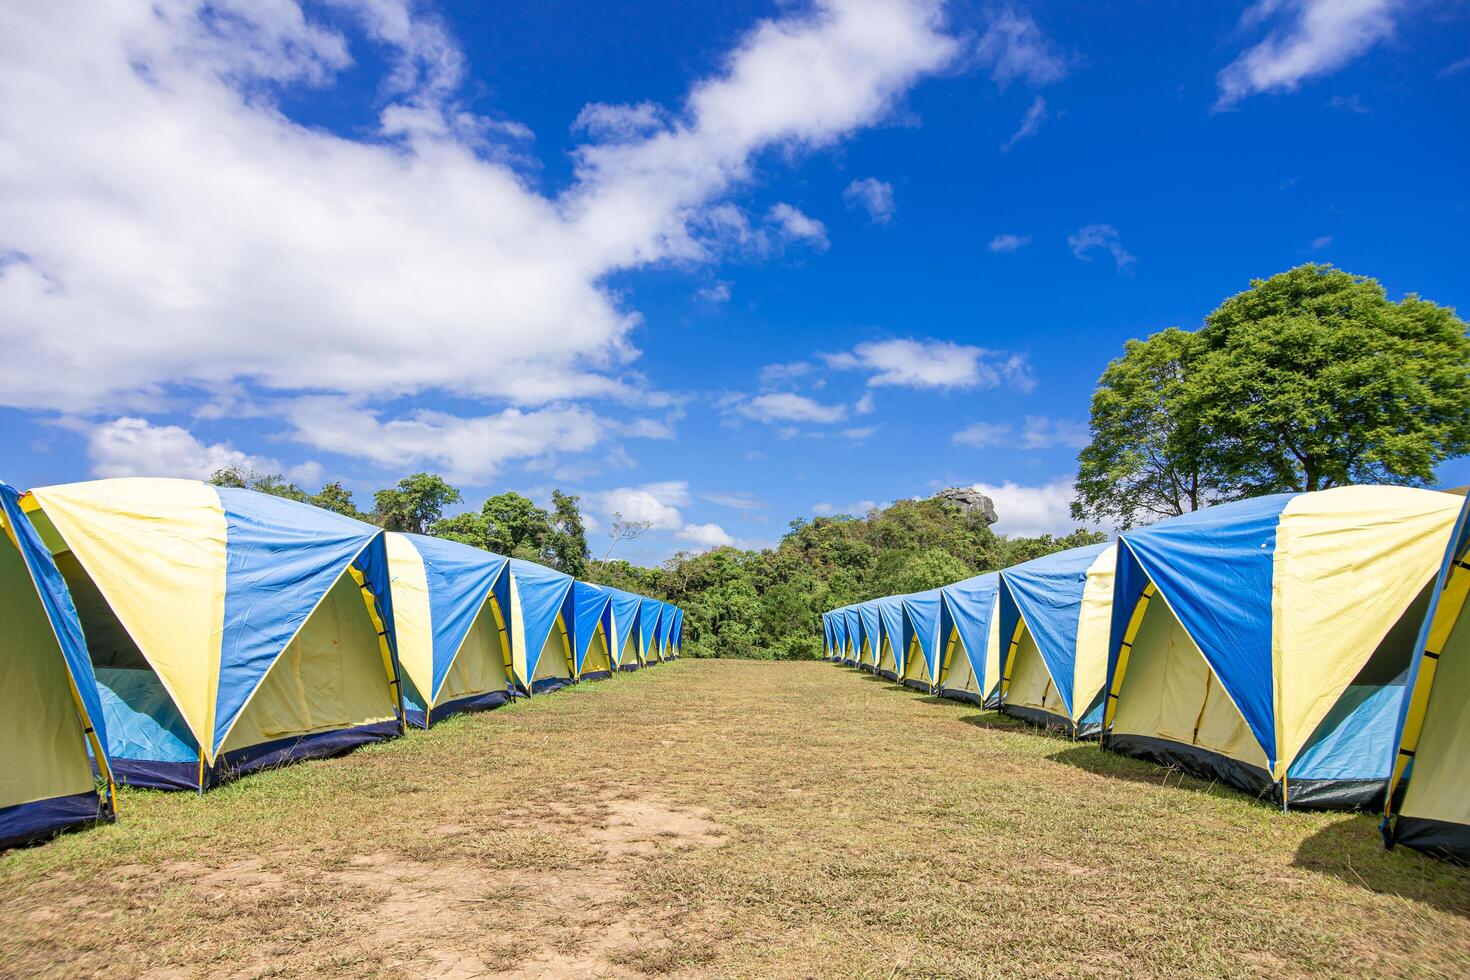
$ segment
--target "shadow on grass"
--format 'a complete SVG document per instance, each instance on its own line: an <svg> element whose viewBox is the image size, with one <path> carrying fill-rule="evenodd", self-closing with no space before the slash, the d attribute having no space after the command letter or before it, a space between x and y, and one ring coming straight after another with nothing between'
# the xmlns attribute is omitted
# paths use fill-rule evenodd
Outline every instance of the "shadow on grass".
<svg viewBox="0 0 1470 980"><path fill-rule="evenodd" d="M961 716L960 721L978 728L1008 732L1044 734L1042 730L1029 725L1019 720L996 711L985 711L980 713ZM941 699L934 699L941 703L960 703Z"/></svg>
<svg viewBox="0 0 1470 980"><path fill-rule="evenodd" d="M1063 733L1051 732L1052 737L1067 741L1072 746L1048 756L1050 760L1108 778L1158 787L1168 787L1212 795L1230 795L1250 799L1250 794L1223 783L1197 778L1171 766L1163 766L1102 749L1096 741L1073 742ZM1262 798L1257 800L1261 805L1275 807L1269 800Z"/></svg>
<svg viewBox="0 0 1470 980"><path fill-rule="evenodd" d="M1391 851L1384 848L1378 828L1380 817L1375 814L1357 814L1329 825L1301 842L1293 861L1294 867L1335 877L1378 894L1393 895L1464 917L1470 917L1470 869L1443 862L1401 846Z"/></svg>

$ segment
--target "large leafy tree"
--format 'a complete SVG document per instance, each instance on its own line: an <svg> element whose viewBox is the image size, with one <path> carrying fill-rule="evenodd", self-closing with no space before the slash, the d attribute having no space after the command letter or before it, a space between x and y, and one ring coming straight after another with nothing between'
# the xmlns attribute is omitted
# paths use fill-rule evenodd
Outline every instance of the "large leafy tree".
<svg viewBox="0 0 1470 980"><path fill-rule="evenodd" d="M1433 480L1437 463L1470 450L1470 344L1466 325L1452 310L1410 295L1393 303L1378 282L1323 265L1308 264L1251 284L1250 289L1225 301L1207 320L1199 335L1203 352L1192 382L1193 398L1233 497L1283 491L1306 491L1363 482L1421 485Z"/></svg>
<svg viewBox="0 0 1470 980"><path fill-rule="evenodd" d="M1220 481L1190 383L1203 346L1197 334L1170 327L1143 340L1128 340L1124 355L1108 364L1093 395L1090 420L1091 442L1080 452L1073 518L1128 527L1196 510L1221 494Z"/></svg>
<svg viewBox="0 0 1470 980"><path fill-rule="evenodd" d="M435 474L419 473L403 478L395 487L377 491L374 497L374 521L387 530L425 534L439 521L445 507L461 500L460 491Z"/></svg>
<svg viewBox="0 0 1470 980"><path fill-rule="evenodd" d="M553 512L551 516L551 531L547 544L553 565L561 571L578 579L585 579L589 571L590 550L586 538L585 528L579 507L579 497L565 494L558 489L553 491Z"/></svg>

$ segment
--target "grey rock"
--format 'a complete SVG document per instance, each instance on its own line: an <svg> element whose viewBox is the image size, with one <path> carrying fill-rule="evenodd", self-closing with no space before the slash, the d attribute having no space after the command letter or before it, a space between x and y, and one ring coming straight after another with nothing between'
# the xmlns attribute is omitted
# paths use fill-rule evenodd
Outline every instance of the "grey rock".
<svg viewBox="0 0 1470 980"><path fill-rule="evenodd" d="M993 500L972 487L955 487L940 491L933 498L946 504L957 507L981 521L987 526L993 525L998 519Z"/></svg>

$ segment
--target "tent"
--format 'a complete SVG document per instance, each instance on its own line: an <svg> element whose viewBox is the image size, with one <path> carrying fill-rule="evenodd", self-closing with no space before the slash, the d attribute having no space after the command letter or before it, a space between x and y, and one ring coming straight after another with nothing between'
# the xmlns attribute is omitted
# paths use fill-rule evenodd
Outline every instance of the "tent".
<svg viewBox="0 0 1470 980"><path fill-rule="evenodd" d="M936 688L940 665L940 640L939 625L942 602L941 590L935 589L902 597L902 637L900 645L904 655L901 679L904 685L931 692Z"/></svg>
<svg viewBox="0 0 1470 980"><path fill-rule="evenodd" d="M421 535L390 532L385 535L393 600L396 646L403 675L405 713L409 723L422 727L457 712L495 708L513 698L512 653L507 625L510 602L509 559L454 541Z"/></svg>
<svg viewBox="0 0 1470 980"><path fill-rule="evenodd" d="M834 641L833 636L833 611L822 612L823 646L823 660L833 660Z"/></svg>
<svg viewBox="0 0 1470 980"><path fill-rule="evenodd" d="M36 489L22 503L50 551L73 596L97 679L114 773L122 781L145 787L200 790L232 775L297 759L329 755L401 733L404 725L384 534L378 528L295 501L183 479L115 479Z"/></svg>
<svg viewBox="0 0 1470 980"><path fill-rule="evenodd" d="M521 693L532 694L555 690L574 682L575 660L572 645L572 632L574 628L574 608L573 579L565 574L535 563L513 558L510 562L513 675Z"/></svg>
<svg viewBox="0 0 1470 980"><path fill-rule="evenodd" d="M0 633L5 645L0 661L0 808L0 849L44 838L65 829L114 816L113 781L108 757L105 722L82 629L68 590L44 543L23 513L18 492L0 482ZM89 755L89 747L106 790L99 796Z"/></svg>
<svg viewBox="0 0 1470 980"><path fill-rule="evenodd" d="M827 612L829 636L831 643L829 651L829 659L838 663L845 663L847 659L847 607L844 607Z"/></svg>
<svg viewBox="0 0 1470 980"><path fill-rule="evenodd" d="M862 670L876 674L883 646L882 617L875 599L860 604L849 612L849 639L853 646L853 661Z"/></svg>
<svg viewBox="0 0 1470 980"><path fill-rule="evenodd" d="M1394 730L1418 628L1461 502L1448 494L1402 487L1352 486L1307 493L1283 494L1223 504L1122 535L1110 643L1105 745L1120 752L1168 764L1289 805L1340 807L1370 805L1380 799L1391 769Z"/></svg>
<svg viewBox="0 0 1470 980"><path fill-rule="evenodd" d="M939 637L942 654L938 678L938 693L944 697L992 707L999 705L1000 659L999 573L992 572L943 587L939 626Z"/></svg>
<svg viewBox="0 0 1470 980"><path fill-rule="evenodd" d="M880 622L878 631L881 638L877 651L876 673L887 679L897 681L902 671L903 643L903 596L894 596L877 599L873 602Z"/></svg>
<svg viewBox="0 0 1470 980"><path fill-rule="evenodd" d="M641 601L639 622L641 658L645 666L659 662L661 658L657 640L663 604L655 599L643 597Z"/></svg>
<svg viewBox="0 0 1470 980"><path fill-rule="evenodd" d="M1064 731L1076 738L1098 734L1101 724L1103 687L1105 682L1116 545L1102 544L1061 551L1001 571L1000 634L1004 642L1000 695L1003 712L1039 725Z"/></svg>
<svg viewBox="0 0 1470 980"><path fill-rule="evenodd" d="M1470 593L1470 503L1461 508L1458 524L1429 597L1429 607L1416 641L1398 725L1397 753L1388 789L1384 837L1389 848L1400 843L1436 856L1470 865L1470 713L1470 623L1464 615ZM1407 791L1399 793L1400 786L1407 777Z"/></svg>
<svg viewBox="0 0 1470 980"><path fill-rule="evenodd" d="M675 659L682 657L682 649L685 619L685 610L681 607L676 607L674 627L672 633L672 651Z"/></svg>
<svg viewBox="0 0 1470 980"><path fill-rule="evenodd" d="M640 667L638 633L639 610L642 602L641 597L615 588L604 587L610 596L611 614L614 626L615 644L615 656L617 668L622 671L635 671Z"/></svg>
<svg viewBox="0 0 1470 980"><path fill-rule="evenodd" d="M573 587L573 598L575 610L573 636L577 680L584 680L610 677L613 670L612 657L610 651L614 629L612 618L611 594L603 588L576 580Z"/></svg>
<svg viewBox="0 0 1470 980"><path fill-rule="evenodd" d="M673 635L677 613L677 607L664 602L661 614L659 632L659 647L660 655L663 660L670 660L674 659L673 646Z"/></svg>

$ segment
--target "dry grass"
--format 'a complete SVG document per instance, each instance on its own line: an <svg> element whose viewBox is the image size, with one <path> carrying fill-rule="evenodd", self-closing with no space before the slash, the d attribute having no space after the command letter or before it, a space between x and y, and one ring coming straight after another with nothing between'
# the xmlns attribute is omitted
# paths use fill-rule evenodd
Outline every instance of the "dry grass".
<svg viewBox="0 0 1470 980"><path fill-rule="evenodd" d="M1405 852L1384 853L1371 816L1283 814L1231 792L1030 730L969 706L937 701L828 664L680 662L442 725L404 740L249 778L203 797L133 792L123 796L124 822L0 857L0 974L570 976L911 976L1470 975L1470 874Z"/></svg>

